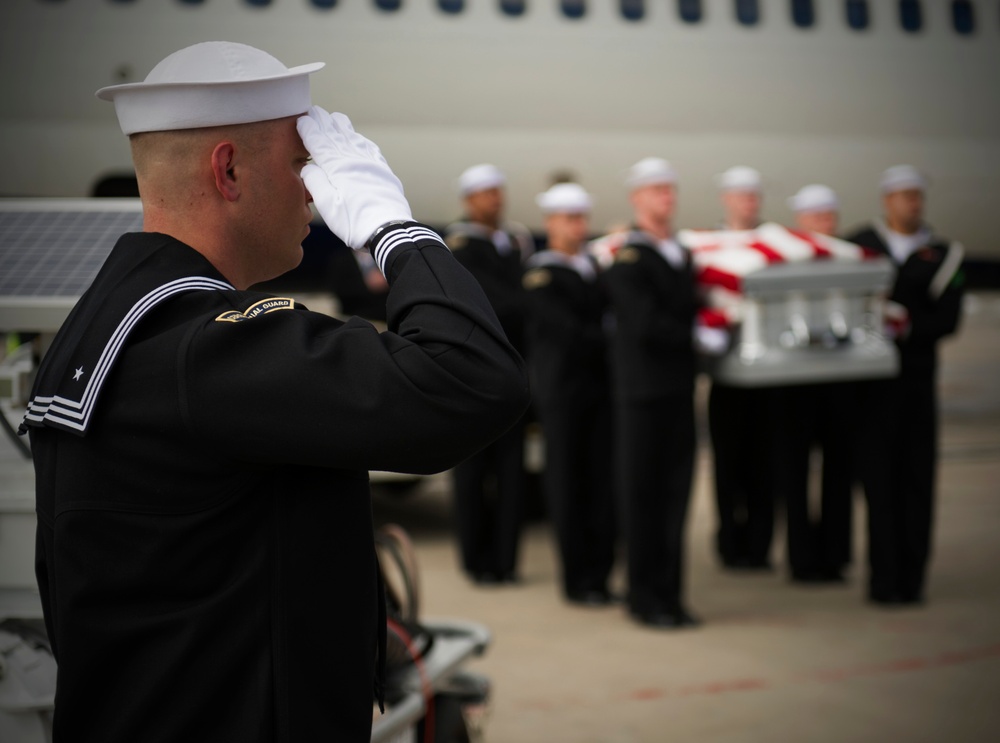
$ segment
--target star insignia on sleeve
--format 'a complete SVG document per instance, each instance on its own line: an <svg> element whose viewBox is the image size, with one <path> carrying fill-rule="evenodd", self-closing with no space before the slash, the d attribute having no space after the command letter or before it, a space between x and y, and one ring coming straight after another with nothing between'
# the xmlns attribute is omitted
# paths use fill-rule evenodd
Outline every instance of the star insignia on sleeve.
<svg viewBox="0 0 1000 743"><path fill-rule="evenodd" d="M73 377L73 381L79 381L82 376L83 376L84 372L83 368L81 366L75 370Z"/></svg>

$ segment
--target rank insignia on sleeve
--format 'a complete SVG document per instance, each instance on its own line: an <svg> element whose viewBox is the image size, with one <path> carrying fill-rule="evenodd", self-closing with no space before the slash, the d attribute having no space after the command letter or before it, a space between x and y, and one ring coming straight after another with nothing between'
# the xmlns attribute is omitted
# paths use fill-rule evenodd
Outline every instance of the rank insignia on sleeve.
<svg viewBox="0 0 1000 743"><path fill-rule="evenodd" d="M448 235L445 240L446 245L453 251L459 250L465 247L468 243L468 239L466 235L459 233L453 233L455 234Z"/></svg>
<svg viewBox="0 0 1000 743"><path fill-rule="evenodd" d="M633 247L626 246L617 253L615 257L616 262L629 264L638 262L641 256L641 254L639 250Z"/></svg>
<svg viewBox="0 0 1000 743"><path fill-rule="evenodd" d="M545 269L533 269L525 274L522 280L523 287L527 290L539 289L547 285L551 282L551 273Z"/></svg>
<svg viewBox="0 0 1000 743"><path fill-rule="evenodd" d="M217 322L240 322L252 319L260 315L280 310L296 309L296 305L294 300L290 298L277 297L274 297L259 301L251 305L244 311L233 310L220 314L216 319Z"/></svg>

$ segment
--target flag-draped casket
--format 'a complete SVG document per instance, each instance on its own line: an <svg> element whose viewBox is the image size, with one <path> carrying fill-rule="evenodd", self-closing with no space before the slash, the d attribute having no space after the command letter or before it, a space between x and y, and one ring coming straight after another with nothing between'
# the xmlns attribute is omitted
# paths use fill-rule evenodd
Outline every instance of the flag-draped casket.
<svg viewBox="0 0 1000 743"><path fill-rule="evenodd" d="M733 385L750 387L885 377L895 374L899 365L895 347L884 331L885 297L895 272L890 261L850 242L828 236L790 229L768 222L752 231L684 230L678 233L677 240L690 251L704 305L698 321L704 326L725 329L731 336L725 352L706 359L706 369L714 379ZM608 265L629 234L620 232L592 243L592 249L599 262Z"/></svg>

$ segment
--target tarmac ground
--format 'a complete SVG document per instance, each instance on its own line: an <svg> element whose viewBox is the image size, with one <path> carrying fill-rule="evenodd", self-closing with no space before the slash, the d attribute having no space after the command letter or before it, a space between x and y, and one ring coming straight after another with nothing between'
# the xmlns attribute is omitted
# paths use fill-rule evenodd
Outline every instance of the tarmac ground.
<svg viewBox="0 0 1000 743"><path fill-rule="evenodd" d="M524 527L517 586L475 587L461 574L451 520L451 495L448 474L423 479L409 495L390 494L393 486L382 483L375 487L373 508L377 524L396 523L405 528L414 542L419 568L423 618L456 618L486 625L493 635L487 651L464 666L490 679L490 702L467 712L487 743L597 743L846 741L971 742L1000 740L1000 293L969 294L960 334L943 343L940 382L942 420L936 529L926 604L915 608L879 609L865 601L865 505L859 492L854 501L854 561L846 584L815 586L792 585L787 578L780 524L772 556L774 573L736 574L721 570L712 548L715 523L710 454L703 425L687 537L686 591L689 607L705 621L699 628L672 631L646 629L629 620L621 606L593 609L570 606L559 597L553 537L544 518L531 519ZM20 517L31 521L30 468L7 440L0 445L1 494L20 509L14 490L27 492L25 512L8 514L7 538ZM0 574L30 575L31 544L23 544L24 565L0 564ZM704 423L705 385L699 389L699 413ZM620 566L614 577L614 589L625 592ZM38 595L11 593L33 606Z"/></svg>
<svg viewBox="0 0 1000 743"><path fill-rule="evenodd" d="M926 604L912 608L878 608L866 602L865 511L862 493L856 493L854 512L854 561L846 584L807 586L788 582L782 526L777 526L772 573L731 573L721 569L712 549L715 520L710 450L703 443L699 450L687 539L687 594L689 607L705 621L699 628L670 631L647 629L629 621L622 607L582 608L564 603L558 592L554 541L545 519L532 519L524 528L519 569L522 581L514 586L477 588L462 575L451 523L450 485L446 475L426 479L409 496L388 495L376 487L374 510L377 523L399 523L409 532L417 549L424 616L465 618L488 626L494 639L484 655L466 665L491 680L489 705L470 711L487 742L657 743L661 741L916 741L1000 741L1000 293L970 294L960 334L943 342L940 381L941 430L937 514ZM619 593L625 588L620 567L613 581ZM704 388L698 399L704 420Z"/></svg>

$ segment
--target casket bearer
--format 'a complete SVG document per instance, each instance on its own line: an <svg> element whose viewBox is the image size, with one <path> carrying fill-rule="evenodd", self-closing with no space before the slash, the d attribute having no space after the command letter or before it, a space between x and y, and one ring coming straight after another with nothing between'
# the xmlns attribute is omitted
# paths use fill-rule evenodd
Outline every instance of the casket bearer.
<svg viewBox="0 0 1000 743"><path fill-rule="evenodd" d="M887 256L897 268L889 299L904 310L906 321L896 325L895 341L900 355L900 374L891 380L866 382L862 387L863 432L861 471L868 505L870 580L869 600L882 605L917 604L924 601L926 572L931 550L937 455L937 347L940 340L958 330L964 286L961 245L941 238L923 221L927 181L923 174L910 165L888 167L880 181L883 217L848 236L850 240Z"/></svg>

